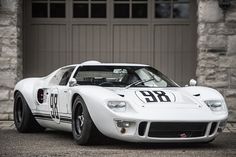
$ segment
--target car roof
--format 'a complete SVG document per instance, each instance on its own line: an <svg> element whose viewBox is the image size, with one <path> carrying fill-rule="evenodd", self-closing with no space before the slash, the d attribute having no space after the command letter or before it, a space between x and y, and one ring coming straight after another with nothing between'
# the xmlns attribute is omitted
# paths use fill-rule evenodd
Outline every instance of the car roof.
<svg viewBox="0 0 236 157"><path fill-rule="evenodd" d="M80 64L73 64L65 66L63 67L78 66L150 66L145 64L140 64L126 63L103 63L96 61L87 61L85 62L84 62Z"/></svg>

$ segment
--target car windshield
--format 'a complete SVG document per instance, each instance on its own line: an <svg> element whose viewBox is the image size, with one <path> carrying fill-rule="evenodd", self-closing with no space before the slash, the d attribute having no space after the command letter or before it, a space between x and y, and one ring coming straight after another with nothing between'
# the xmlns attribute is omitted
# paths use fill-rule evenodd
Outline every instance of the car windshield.
<svg viewBox="0 0 236 157"><path fill-rule="evenodd" d="M134 87L154 87L158 88L169 87L175 87L179 86L176 83L169 79L167 77L157 70L151 67L147 66L81 66L83 67L79 67L74 76L74 77L79 85L94 85L106 87L127 87L125 88Z"/></svg>

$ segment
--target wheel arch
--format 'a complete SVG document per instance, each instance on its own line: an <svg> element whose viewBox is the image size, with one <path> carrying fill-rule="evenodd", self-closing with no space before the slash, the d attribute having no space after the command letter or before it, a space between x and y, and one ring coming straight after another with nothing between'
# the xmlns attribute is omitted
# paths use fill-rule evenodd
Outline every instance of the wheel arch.
<svg viewBox="0 0 236 157"><path fill-rule="evenodd" d="M80 97L82 96L78 93L74 93L72 97L71 106L70 104L71 109L71 113L72 113L73 105L75 100L77 96L81 96Z"/></svg>
<svg viewBox="0 0 236 157"><path fill-rule="evenodd" d="M35 86L39 80L38 78L27 78L29 79L24 79L17 83L14 90L14 99L16 95L16 94L20 92L24 98L28 105L31 110L34 109L36 109L36 102L34 98L35 97L34 90Z"/></svg>

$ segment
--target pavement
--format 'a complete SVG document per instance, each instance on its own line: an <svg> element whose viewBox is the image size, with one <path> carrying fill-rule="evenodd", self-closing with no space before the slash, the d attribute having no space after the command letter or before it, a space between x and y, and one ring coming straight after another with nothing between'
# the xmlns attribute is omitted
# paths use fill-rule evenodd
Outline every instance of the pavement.
<svg viewBox="0 0 236 157"><path fill-rule="evenodd" d="M71 133L58 131L48 130L44 132L40 133L18 133L15 128L13 121L0 121L0 157L21 157L19 156L28 157L56 157L73 156L77 156L81 157L86 156L107 157L105 156L114 157L134 157L138 156L143 157L149 157L153 156L164 157L169 157L173 156L178 157L210 157L214 156L221 157L236 157L236 123L228 123L226 128L223 133L216 138L216 140L209 144L178 144L180 143L172 144L162 144L140 143L133 143L123 142L115 140L109 139L105 139L101 141L97 144L90 146L83 146L77 145L74 141Z"/></svg>

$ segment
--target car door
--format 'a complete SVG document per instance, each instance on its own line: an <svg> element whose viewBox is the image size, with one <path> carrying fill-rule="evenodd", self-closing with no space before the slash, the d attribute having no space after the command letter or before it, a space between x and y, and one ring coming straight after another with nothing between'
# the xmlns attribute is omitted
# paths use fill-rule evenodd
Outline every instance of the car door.
<svg viewBox="0 0 236 157"><path fill-rule="evenodd" d="M75 67L67 67L63 69L60 70L58 74L60 79L58 79L58 82L50 87L49 92L49 97L50 97L49 101L50 113L51 117L56 123L60 123L61 117L65 117L66 114L68 114L69 100L70 96L68 82L73 71Z"/></svg>

